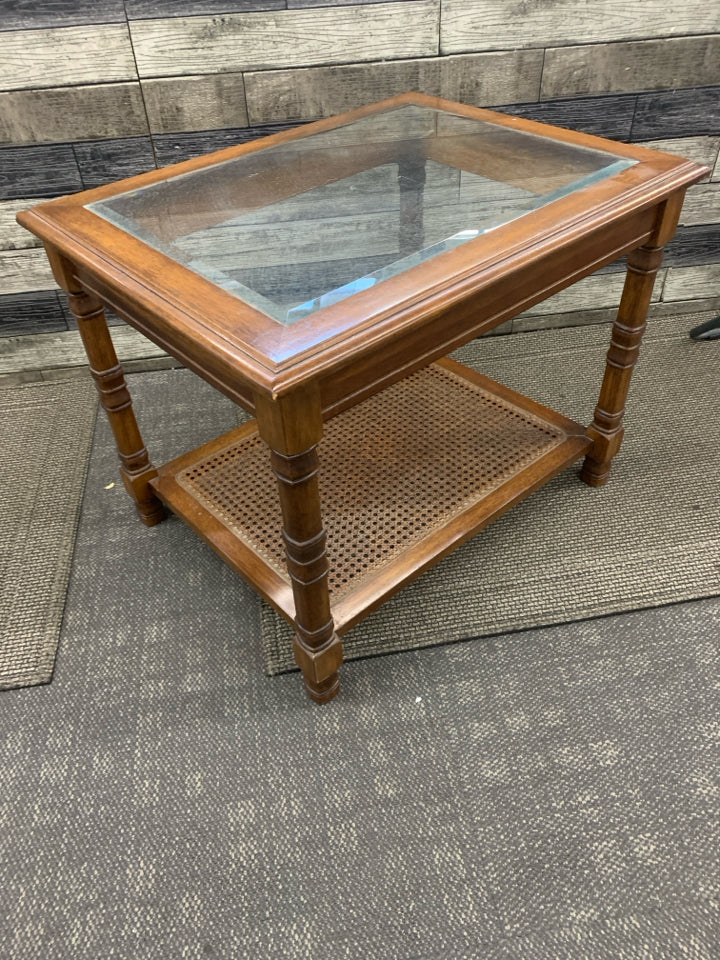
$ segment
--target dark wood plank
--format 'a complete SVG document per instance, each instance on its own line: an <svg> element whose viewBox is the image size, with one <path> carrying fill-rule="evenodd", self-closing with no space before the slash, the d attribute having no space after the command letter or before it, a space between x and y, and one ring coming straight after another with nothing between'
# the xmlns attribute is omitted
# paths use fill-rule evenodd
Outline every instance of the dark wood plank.
<svg viewBox="0 0 720 960"><path fill-rule="evenodd" d="M265 136L292 128L295 124L275 124L256 127L231 128L190 133L168 134L157 134L153 136L153 141L158 167L179 162L231 146L252 141Z"/></svg>
<svg viewBox="0 0 720 960"><path fill-rule="evenodd" d="M720 86L710 86L638 95L636 112L631 134L632 142L656 138L679 137L701 135L712 135L720 133Z"/></svg>
<svg viewBox="0 0 720 960"><path fill-rule="evenodd" d="M285 0L126 0L125 4L128 20L153 19L165 17L182 17L200 15L213 15L239 13L255 11L269 11L286 9Z"/></svg>
<svg viewBox="0 0 720 960"><path fill-rule="evenodd" d="M136 137L123 139L80 142L73 145L74 152L76 157L83 188L88 189L109 183L154 169L156 165L152 145L149 137Z"/></svg>
<svg viewBox="0 0 720 960"><path fill-rule="evenodd" d="M0 296L0 336L4 337L62 331L67 329L67 322L56 290L35 292Z"/></svg>
<svg viewBox="0 0 720 960"><path fill-rule="evenodd" d="M639 41L549 48L545 52L541 96L543 100L561 97L595 95L608 93L639 92L672 88L700 86L716 82L720 77L720 34L706 36L667 38Z"/></svg>
<svg viewBox="0 0 720 960"><path fill-rule="evenodd" d="M632 94L591 98L550 100L539 103L529 103L498 106L494 108L502 112L591 134L619 140L628 140L631 134L637 98Z"/></svg>
<svg viewBox="0 0 720 960"><path fill-rule="evenodd" d="M52 197L81 190L83 185L74 152L70 144L41 145L39 146L7 148L0 149L0 199Z"/></svg>
<svg viewBox="0 0 720 960"><path fill-rule="evenodd" d="M122 0L4 0L0 5L0 13L2 30L38 29L42 28L124 21L125 15Z"/></svg>

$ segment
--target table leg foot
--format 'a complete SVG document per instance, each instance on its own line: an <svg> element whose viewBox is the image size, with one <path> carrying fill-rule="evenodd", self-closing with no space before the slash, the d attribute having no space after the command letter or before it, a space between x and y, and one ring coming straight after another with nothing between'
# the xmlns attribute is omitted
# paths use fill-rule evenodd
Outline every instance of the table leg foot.
<svg viewBox="0 0 720 960"><path fill-rule="evenodd" d="M307 677L304 677L304 683L307 694L313 701L319 704L324 704L329 702L338 694L340 687L340 682L339 673L337 672L329 678L321 683L316 685L309 681Z"/></svg>

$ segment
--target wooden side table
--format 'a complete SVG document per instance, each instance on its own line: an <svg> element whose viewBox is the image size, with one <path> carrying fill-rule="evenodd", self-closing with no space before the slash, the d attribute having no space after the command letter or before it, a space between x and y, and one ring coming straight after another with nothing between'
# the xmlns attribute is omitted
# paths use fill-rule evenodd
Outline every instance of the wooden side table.
<svg viewBox="0 0 720 960"><path fill-rule="evenodd" d="M67 292L118 447L122 477L144 524L162 521L165 505L178 514L295 626L294 651L310 697L328 702L338 691L343 634L393 593L567 466L585 456L581 478L595 487L606 482L623 437L622 415L662 249L674 233L686 188L707 170L681 158L409 93L347 114L33 208L18 215L19 221L43 240L58 284ZM628 271L594 422L586 428L444 357L459 346L626 253ZM148 459L104 317L105 304L253 415L256 420L158 469Z"/></svg>

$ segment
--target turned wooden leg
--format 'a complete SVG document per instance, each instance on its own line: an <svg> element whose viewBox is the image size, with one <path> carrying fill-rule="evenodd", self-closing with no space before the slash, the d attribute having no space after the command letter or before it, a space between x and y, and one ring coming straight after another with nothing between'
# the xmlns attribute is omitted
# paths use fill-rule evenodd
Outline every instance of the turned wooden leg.
<svg viewBox="0 0 720 960"><path fill-rule="evenodd" d="M311 391L291 397L271 399L256 396L256 412L260 434L271 448L271 463L277 479L284 525L283 537L295 604L294 656L303 674L306 691L315 702L324 703L332 699L339 690L339 668L342 662L342 644L334 629L328 587L328 564L325 547L326 537L322 521L317 478L319 463L316 446L322 434L322 420L317 395Z"/></svg>
<svg viewBox="0 0 720 960"><path fill-rule="evenodd" d="M589 486L602 486L609 478L612 460L620 448L624 433L623 421L625 406L633 370L637 361L656 275L662 260L663 248L674 232L682 205L684 191L680 191L660 207L655 231L646 244L631 252L628 257L627 273L617 318L613 326L610 346L600 396L588 434L594 442L584 461L580 476Z"/></svg>
<svg viewBox="0 0 720 960"><path fill-rule="evenodd" d="M121 464L121 475L127 491L133 499L142 522L149 526L159 523L165 516L164 507L148 483L158 474L150 462L135 417L129 392L110 335L102 306L95 296L82 290L75 281L74 288L67 291L70 309L75 316L88 358L92 375L96 383L101 403L108 416L115 439Z"/></svg>

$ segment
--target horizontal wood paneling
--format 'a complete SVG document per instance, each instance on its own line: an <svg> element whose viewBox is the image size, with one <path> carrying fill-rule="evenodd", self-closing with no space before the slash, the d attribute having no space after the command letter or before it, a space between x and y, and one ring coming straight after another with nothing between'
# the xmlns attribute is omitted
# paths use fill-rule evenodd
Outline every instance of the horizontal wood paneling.
<svg viewBox="0 0 720 960"><path fill-rule="evenodd" d="M662 294L663 301L676 301L714 297L720 296L720 262L697 266L672 268L668 270Z"/></svg>
<svg viewBox="0 0 720 960"><path fill-rule="evenodd" d="M153 136L153 142L158 166L163 166L222 149L226 147L246 142L287 129L294 124L279 124L262 127L241 128L193 133L166 134Z"/></svg>
<svg viewBox="0 0 720 960"><path fill-rule="evenodd" d="M715 181L720 181L720 154L715 164L711 180Z"/></svg>
<svg viewBox="0 0 720 960"><path fill-rule="evenodd" d="M88 189L139 174L155 168L155 158L150 137L127 138L129 139L89 141L75 144L74 149L83 188Z"/></svg>
<svg viewBox="0 0 720 960"><path fill-rule="evenodd" d="M653 94L638 94L636 113L632 129L632 140L640 140L698 135L720 135L720 86L715 86L688 90L676 90Z"/></svg>
<svg viewBox="0 0 720 960"><path fill-rule="evenodd" d="M123 0L40 0L6 0L0 7L0 29L5 30L31 29L111 22L123 22L125 18Z"/></svg>
<svg viewBox="0 0 720 960"><path fill-rule="evenodd" d="M22 144L133 136L147 133L148 129L139 82L14 91L0 94L0 144Z"/></svg>
<svg viewBox="0 0 720 960"><path fill-rule="evenodd" d="M21 198L16 200L0 201L0 250L22 249L42 246L41 241L17 223L15 217L20 210L28 209L40 201L33 199Z"/></svg>
<svg viewBox="0 0 720 960"><path fill-rule="evenodd" d="M411 90L479 106L533 99L538 96L542 66L542 51L530 50L441 58L430 58L352 65L252 72L245 75L250 124L289 120L308 120L331 115Z"/></svg>
<svg viewBox="0 0 720 960"><path fill-rule="evenodd" d="M640 145L653 149L667 152L682 156L695 162L713 168L720 152L720 137L687 137L642 141ZM708 174L706 179L710 179L712 174Z"/></svg>
<svg viewBox="0 0 720 960"><path fill-rule="evenodd" d="M0 90L9 90L111 82L137 79L135 65L127 24L110 24L75 26L65 28L10 32L2 34L2 55L0 59Z"/></svg>
<svg viewBox="0 0 720 960"><path fill-rule="evenodd" d="M635 112L636 97L632 95L620 95L599 98L569 99L532 103L519 104L498 107L501 111L531 119L617 140L628 140L631 134Z"/></svg>
<svg viewBox="0 0 720 960"><path fill-rule="evenodd" d="M126 0L125 5L128 19L149 19L167 17L182 17L242 13L257 11L283 10L286 6L285 0Z"/></svg>
<svg viewBox="0 0 720 960"><path fill-rule="evenodd" d="M702 224L695 226L680 226L675 236L666 247L663 260L664 264L668 266L685 266L709 263L719 258L720 252L720 222L715 222L708 224ZM720 289L716 292L720 297Z"/></svg>
<svg viewBox="0 0 720 960"><path fill-rule="evenodd" d="M541 91L541 99L654 90L678 87L706 86L720 83L720 34L707 36L668 38L635 42L574 46L546 49Z"/></svg>
<svg viewBox="0 0 720 960"><path fill-rule="evenodd" d="M67 322L56 291L42 291L0 296L0 337L48 333L67 329Z"/></svg>
<svg viewBox="0 0 720 960"><path fill-rule="evenodd" d="M703 183L690 188L687 192L680 219L680 223L688 226L720 222L720 183ZM720 247L717 253L720 254Z"/></svg>
<svg viewBox="0 0 720 960"><path fill-rule="evenodd" d="M57 286L52 275L44 249L29 248L31 249L0 251L0 292L5 295L10 294L53 289Z"/></svg>
<svg viewBox="0 0 720 960"><path fill-rule="evenodd" d="M438 0L417 0L413 3L391 2L372 5L229 15L221 17L194 17L169 20L139 20L131 22L130 26L140 77L151 77L223 72L379 60L384 58L430 56L437 53Z"/></svg>
<svg viewBox="0 0 720 960"><path fill-rule="evenodd" d="M671 3L666 0L645 0L632 4L622 0L603 0L593 3L583 0L534 0L442 0L441 51L447 53L534 46L552 46L588 42L603 42L646 38L650 36L677 36L718 32L718 17L716 4L705 0L686 0L682 3Z"/></svg>
<svg viewBox="0 0 720 960"><path fill-rule="evenodd" d="M0 149L0 199L7 199L29 197L52 197L81 190L82 184L75 154L70 144L55 144L51 145Z"/></svg>
<svg viewBox="0 0 720 960"><path fill-rule="evenodd" d="M215 75L197 75L174 78L143 80L142 88L151 133L169 133L239 127L247 125L248 119L245 101L245 86L242 74L219 74Z"/></svg>
<svg viewBox="0 0 720 960"><path fill-rule="evenodd" d="M524 313L525 317L607 307L616 307L619 302L624 282L624 273L620 273L593 275L585 278L533 307ZM659 300L662 283L657 281L652 299Z"/></svg>

